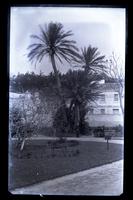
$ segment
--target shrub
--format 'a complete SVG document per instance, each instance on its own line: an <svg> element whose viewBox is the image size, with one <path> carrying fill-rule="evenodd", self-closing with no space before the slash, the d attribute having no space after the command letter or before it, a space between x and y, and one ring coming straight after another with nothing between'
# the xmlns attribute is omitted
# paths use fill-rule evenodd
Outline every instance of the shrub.
<svg viewBox="0 0 133 200"><path fill-rule="evenodd" d="M119 124L118 126L114 127L115 132L114 130L114 136L119 136L120 137L124 135L124 130L123 126Z"/></svg>
<svg viewBox="0 0 133 200"><path fill-rule="evenodd" d="M64 107L60 107L57 111L54 118L53 123L53 128L55 129L55 133L57 137L61 138L66 136L69 130L69 125L67 117L67 109L64 105Z"/></svg>
<svg viewBox="0 0 133 200"><path fill-rule="evenodd" d="M95 128L93 132L95 137L104 137L105 136L104 131L104 127L99 127Z"/></svg>
<svg viewBox="0 0 133 200"><path fill-rule="evenodd" d="M10 122L10 131L11 137L15 137L15 136L19 137L23 136L23 125L22 114L18 108L14 107L10 110L9 120Z"/></svg>
<svg viewBox="0 0 133 200"><path fill-rule="evenodd" d="M91 133L89 123L86 121L82 121L84 122L80 123L79 130L80 128L80 134L83 135L90 135Z"/></svg>
<svg viewBox="0 0 133 200"><path fill-rule="evenodd" d="M13 106L11 110L10 108L10 113L9 117L10 123L10 135L11 137L15 137L19 140L17 140L17 146L15 146L21 149L19 150L23 150L25 142L25 140L27 137L31 137L33 134L33 133L36 129L35 125L33 124L35 123L29 120L28 122L26 119L25 113L26 114L26 112L24 112L24 109L23 111L19 109L20 108L14 106L14 108ZM25 116L25 118L23 117Z"/></svg>
<svg viewBox="0 0 133 200"><path fill-rule="evenodd" d="M53 127L42 127L38 129L39 135L52 137L53 135L54 137L54 132Z"/></svg>

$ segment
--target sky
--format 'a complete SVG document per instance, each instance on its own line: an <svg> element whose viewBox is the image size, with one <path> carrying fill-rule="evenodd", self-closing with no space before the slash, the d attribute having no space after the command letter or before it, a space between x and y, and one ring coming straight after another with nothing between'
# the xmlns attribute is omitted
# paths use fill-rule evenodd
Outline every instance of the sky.
<svg viewBox="0 0 133 200"><path fill-rule="evenodd" d="M53 71L50 61L46 56L41 63L36 66L28 61L27 54L28 52L27 47L34 41L30 39L30 35L35 34L39 34L39 25L44 25L50 22L59 22L63 24L65 32L70 30L73 32L73 36L70 38L75 40L79 49L90 46L97 47L101 55L105 55L107 60L113 51L122 62L124 67L125 59L125 36L126 32L125 25L125 8L93 8L85 7L87 8L53 7L11 7L10 22L10 68L10 75L17 75L18 73L22 73L31 72L40 73L40 71L47 75L48 74ZM65 62L62 64L57 62L57 67L60 72L65 73L73 66Z"/></svg>

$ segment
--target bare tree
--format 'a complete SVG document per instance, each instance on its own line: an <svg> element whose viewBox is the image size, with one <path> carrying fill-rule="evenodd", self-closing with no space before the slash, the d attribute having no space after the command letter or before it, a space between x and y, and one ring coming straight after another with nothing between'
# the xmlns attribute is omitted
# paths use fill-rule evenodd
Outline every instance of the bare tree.
<svg viewBox="0 0 133 200"><path fill-rule="evenodd" d="M118 91L119 98L121 110L123 115L124 115L124 101L123 103L124 95L124 89L125 81L124 70L122 65L122 61L120 60L118 56L117 57L113 51L112 54L110 58L111 59L106 60L107 64L106 68L104 70L105 73L110 80L110 78L112 79L117 83Z"/></svg>

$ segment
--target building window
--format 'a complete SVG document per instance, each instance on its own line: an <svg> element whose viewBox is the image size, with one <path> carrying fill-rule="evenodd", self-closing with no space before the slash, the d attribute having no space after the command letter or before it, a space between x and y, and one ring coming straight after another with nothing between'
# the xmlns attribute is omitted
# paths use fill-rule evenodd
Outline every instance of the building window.
<svg viewBox="0 0 133 200"><path fill-rule="evenodd" d="M113 109L113 114L119 114L119 109Z"/></svg>
<svg viewBox="0 0 133 200"><path fill-rule="evenodd" d="M105 114L105 109L101 109L101 114Z"/></svg>
<svg viewBox="0 0 133 200"><path fill-rule="evenodd" d="M103 95L100 95L100 100L103 102L105 102L105 94L101 94Z"/></svg>
<svg viewBox="0 0 133 200"><path fill-rule="evenodd" d="M118 94L114 94L114 101L118 101Z"/></svg>

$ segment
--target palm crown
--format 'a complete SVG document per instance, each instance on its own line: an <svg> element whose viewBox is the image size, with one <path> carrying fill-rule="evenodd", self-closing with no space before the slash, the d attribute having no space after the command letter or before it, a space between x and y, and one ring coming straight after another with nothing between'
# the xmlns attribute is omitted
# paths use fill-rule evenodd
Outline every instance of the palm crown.
<svg viewBox="0 0 133 200"><path fill-rule="evenodd" d="M61 84L58 71L56 65L55 60L56 62L55 58L59 60L62 64L62 59L68 61L66 62L71 62L71 60L75 60L76 62L76 57L78 56L78 52L77 54L78 49L75 45L76 42L67 38L73 35L71 31L70 31L65 32L63 29L63 25L60 23L54 23L52 22L47 25L45 25L45 29L43 29L40 25L40 31L41 31L39 36L37 35L32 35L30 36L38 41L39 42L30 45L28 48L30 50L28 54L28 58L32 63L35 59L35 65L37 62L41 62L44 56L49 56L54 72L56 78L58 91L59 97L60 95L61 102L64 102L64 97L63 99L61 88Z"/></svg>
<svg viewBox="0 0 133 200"><path fill-rule="evenodd" d="M99 94L99 82L97 81L101 80L101 77L95 74L90 73L89 75L83 71L79 70L73 71L69 70L67 74L64 76L62 81L63 81L64 90L66 94L66 98L68 98L75 101L79 101L79 103L90 102L94 101L98 98Z"/></svg>
<svg viewBox="0 0 133 200"><path fill-rule="evenodd" d="M93 47L89 46L88 48L84 47L85 48L81 49L82 53L81 54L81 60L82 68L84 68L86 72L92 71L97 73L103 69L104 67L105 62L104 60L105 56L101 56L100 53L99 51L98 53L98 48Z"/></svg>
<svg viewBox="0 0 133 200"><path fill-rule="evenodd" d="M67 39L68 37L73 35L71 31L67 31L66 33L63 29L63 25L60 23L54 23L52 22L47 25L45 25L45 29L40 26L40 30L41 32L39 36L37 35L32 35L30 36L38 41L39 42L30 45L28 48L30 51L28 55L29 60L32 61L41 62L44 56L47 55L51 58L51 56L52 56L56 57L62 64L62 59L64 59L68 62L70 62L72 58L73 59L77 59L74 57L79 55L77 53L78 49L75 45L76 42L72 40Z"/></svg>

